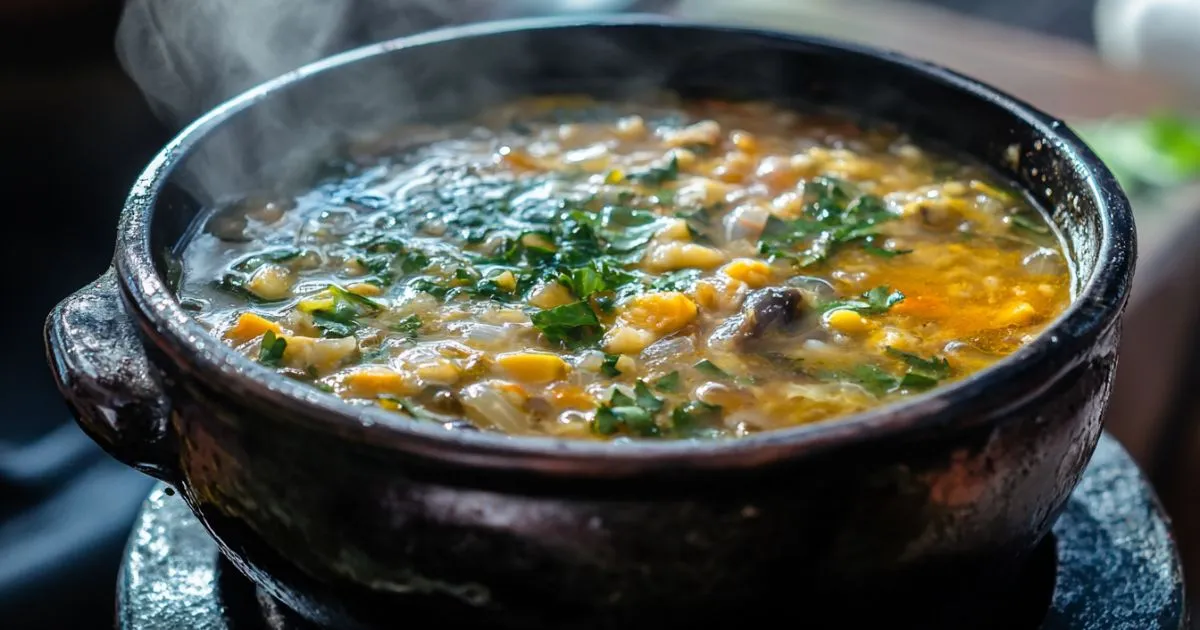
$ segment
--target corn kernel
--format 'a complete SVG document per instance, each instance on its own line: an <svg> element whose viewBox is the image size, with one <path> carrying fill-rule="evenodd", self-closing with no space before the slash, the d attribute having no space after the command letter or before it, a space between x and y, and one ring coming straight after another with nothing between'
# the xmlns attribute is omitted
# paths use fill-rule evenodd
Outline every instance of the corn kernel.
<svg viewBox="0 0 1200 630"><path fill-rule="evenodd" d="M622 308L621 319L636 327L663 335L676 331L691 323L697 317L697 305L683 293L673 291L648 293L632 297Z"/></svg>
<svg viewBox="0 0 1200 630"><path fill-rule="evenodd" d="M661 244L652 248L647 257L644 264L649 270L658 272L689 268L710 269L718 266L725 262L726 256L719 250L705 246L692 243L675 241Z"/></svg>
<svg viewBox="0 0 1200 630"><path fill-rule="evenodd" d="M497 359L499 366L513 378L525 383L535 384L546 383L561 379L566 376L568 366L559 356L545 353L520 352L500 355Z"/></svg>
<svg viewBox="0 0 1200 630"><path fill-rule="evenodd" d="M566 287L556 281L552 281L540 285L534 289L528 300L530 304L542 309L547 309L571 303L575 301L574 297Z"/></svg>
<svg viewBox="0 0 1200 630"><path fill-rule="evenodd" d="M610 329L604 339L604 347L607 352L621 354L638 354L657 339L654 333L630 326L617 326Z"/></svg>
<svg viewBox="0 0 1200 630"><path fill-rule="evenodd" d="M1038 314L1035 308L1027 302L1022 301L1014 304L997 315L997 322L1003 326L1020 326L1027 325L1034 322L1037 318Z"/></svg>
<svg viewBox="0 0 1200 630"><path fill-rule="evenodd" d="M741 281L745 283L752 288L758 288L764 286L771 280L772 272L771 266L760 260L741 258L733 261L726 265L723 270L726 275Z"/></svg>
<svg viewBox="0 0 1200 630"><path fill-rule="evenodd" d="M383 394L399 396L409 395L415 393L416 389L412 384L407 383L401 374L391 369L378 366L368 366L354 371L346 375L342 380L342 385L347 395L360 398L376 398Z"/></svg>
<svg viewBox="0 0 1200 630"><path fill-rule="evenodd" d="M850 310L842 309L837 309L826 314L825 318L825 322L829 328L845 334L854 335L860 334L867 331L870 327L870 323L858 313Z"/></svg>
<svg viewBox="0 0 1200 630"><path fill-rule="evenodd" d="M246 285L247 290L262 299L272 301L284 299L290 295L293 281L291 271L285 267L273 264L265 264L258 268L253 274Z"/></svg>
<svg viewBox="0 0 1200 630"><path fill-rule="evenodd" d="M272 331L277 335L281 333L281 327L276 323L250 312L245 312L240 315L236 323L226 331L225 338L239 345L264 334L268 331Z"/></svg>
<svg viewBox="0 0 1200 630"><path fill-rule="evenodd" d="M382 293L382 289L377 285L369 283L353 283L346 287L348 291L357 295L367 297L374 297L379 295Z"/></svg>
<svg viewBox="0 0 1200 630"><path fill-rule="evenodd" d="M517 281L515 275L510 271L506 270L493 278L493 282L504 291L511 292L515 290L517 285Z"/></svg>

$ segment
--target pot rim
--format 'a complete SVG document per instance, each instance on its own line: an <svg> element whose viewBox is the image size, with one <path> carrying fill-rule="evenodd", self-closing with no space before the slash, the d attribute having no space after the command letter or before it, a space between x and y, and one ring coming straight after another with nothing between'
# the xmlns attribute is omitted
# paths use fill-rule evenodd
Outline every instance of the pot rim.
<svg viewBox="0 0 1200 630"><path fill-rule="evenodd" d="M1010 386L1040 368L1048 377L1032 389L1051 386L1055 375L1070 367L1062 359L1079 355L1084 347L1115 322L1128 297L1134 266L1136 237L1131 208L1117 181L1100 160L1064 123L1015 98L948 69L898 53L820 37L648 15L629 14L597 17L524 18L450 27L369 45L324 58L250 89L220 105L186 127L157 154L133 185L120 218L115 262L126 303L132 305L146 338L168 358L187 367L186 373L214 385L233 384L227 390L245 391L249 379L251 395L289 415L289 421L424 460L497 470L611 477L695 469L746 469L823 452L834 447L884 439L904 433L913 434L961 428L1002 416L1002 409L962 416L952 412L982 398L986 391ZM220 124L290 84L379 55L449 41L519 31L610 26L703 29L718 33L753 35L884 60L995 104L1056 147L1085 178L1085 193L1095 199L1101 218L1102 235L1095 268L1068 308L1031 342L991 366L960 381L893 403L838 419L725 440L706 441L670 440L618 444L544 437L509 436L497 433L451 431L380 409L355 406L260 366L217 340L183 310L156 269L150 241L150 227L159 191L183 157Z"/></svg>

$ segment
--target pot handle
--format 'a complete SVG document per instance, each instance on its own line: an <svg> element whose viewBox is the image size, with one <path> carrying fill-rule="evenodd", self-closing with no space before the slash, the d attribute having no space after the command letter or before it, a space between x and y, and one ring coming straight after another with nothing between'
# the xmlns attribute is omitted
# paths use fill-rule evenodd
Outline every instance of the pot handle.
<svg viewBox="0 0 1200 630"><path fill-rule="evenodd" d="M57 384L82 429L106 451L121 462L158 479L173 483L175 479L175 450L169 427L170 406L142 347L136 326L124 308L115 269L110 267L104 275L58 304L47 318L44 334L49 362Z"/></svg>

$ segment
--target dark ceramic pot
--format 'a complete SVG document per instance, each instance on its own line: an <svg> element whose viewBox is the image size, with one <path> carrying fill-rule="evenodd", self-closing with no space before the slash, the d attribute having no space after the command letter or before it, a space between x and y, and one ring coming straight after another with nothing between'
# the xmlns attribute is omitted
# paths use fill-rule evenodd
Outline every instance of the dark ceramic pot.
<svg viewBox="0 0 1200 630"><path fill-rule="evenodd" d="M808 37L629 17L489 24L435 32L346 53L280 78L224 104L188 128L157 157L137 182L122 216L112 271L61 304L49 317L46 334L55 375L83 428L116 457L177 487L236 567L300 614L331 627L393 627L432 611L445 623L531 627L695 626L730 612L743 622L751 610L818 620L836 612L845 628L884 610L894 626L903 613L924 612L926 626L957 624L998 602L1061 509L1095 447L1114 372L1119 325L1134 267L1135 235L1130 209L1115 180L1090 150L1060 122L966 77L901 56ZM301 169L321 131L367 129L404 118L449 119L494 102L533 92L587 91L608 98L648 87L666 87L688 96L759 98L838 109L897 124L917 137L987 162L1051 210L1075 257L1077 300L1042 336L999 364L951 386L851 418L728 441L609 445L448 431L379 410L360 409L268 371L209 337L176 302L170 289L168 252L186 233L210 197L263 186ZM384 108L347 95L365 86L390 97Z"/></svg>

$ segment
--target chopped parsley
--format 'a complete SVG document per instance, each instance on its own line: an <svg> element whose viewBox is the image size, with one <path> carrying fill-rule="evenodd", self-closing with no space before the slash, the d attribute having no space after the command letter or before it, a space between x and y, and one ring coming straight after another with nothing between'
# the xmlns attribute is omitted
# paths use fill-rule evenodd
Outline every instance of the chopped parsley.
<svg viewBox="0 0 1200 630"><path fill-rule="evenodd" d="M601 367L601 373L609 377L618 377L621 373L617 367L617 363L620 358L620 355L610 354L605 354Z"/></svg>
<svg viewBox="0 0 1200 630"><path fill-rule="evenodd" d="M630 397L619 389L614 389L609 402L598 407L592 422L593 431L602 435L610 435L620 432L624 432L643 437L653 437L661 435L661 429L653 418L663 407L665 403L653 394L643 381L639 380L635 388L635 397Z"/></svg>
<svg viewBox="0 0 1200 630"><path fill-rule="evenodd" d="M681 437L710 437L719 433L717 429L722 417L722 410L720 406L694 400L673 408L671 415L671 428L673 432Z"/></svg>
<svg viewBox="0 0 1200 630"><path fill-rule="evenodd" d="M585 345L597 341L600 336L600 322L591 307L584 300L539 311L531 315L532 324L552 343L562 343L569 346Z"/></svg>
<svg viewBox="0 0 1200 630"><path fill-rule="evenodd" d="M418 315L409 315L392 326L390 330L405 334L409 339L415 339L422 325L422 321Z"/></svg>
<svg viewBox="0 0 1200 630"><path fill-rule="evenodd" d="M363 296L358 295L336 285L331 285L327 288L331 295L328 307L313 309L309 311L314 321L314 325L322 332L322 336L329 338L340 338L352 336L360 326L358 319L363 316L372 315L384 309L383 305Z"/></svg>
<svg viewBox="0 0 1200 630"><path fill-rule="evenodd" d="M703 359L692 366L705 375L717 378L730 378L730 375L719 367L707 359Z"/></svg>
<svg viewBox="0 0 1200 630"><path fill-rule="evenodd" d="M678 371L672 371L672 372L659 378L654 382L653 386L655 390L666 393L672 393L678 390L680 383L680 375Z"/></svg>
<svg viewBox="0 0 1200 630"><path fill-rule="evenodd" d="M670 160L664 165L658 165L649 167L643 170L628 173L624 175L624 180L647 186L661 186L665 183L676 180L679 173L679 166L677 157L673 154Z"/></svg>
<svg viewBox="0 0 1200 630"><path fill-rule="evenodd" d="M805 196L808 201L802 219L784 220L772 215L768 219L759 240L759 253L774 259L792 260L798 266L805 267L824 261L839 248L857 241L867 242L878 234L878 224L897 218L878 196L860 193L849 184L829 177L817 177L805 184Z"/></svg>
<svg viewBox="0 0 1200 630"><path fill-rule="evenodd" d="M878 315L888 312L891 308L905 299L905 294L884 285L866 291L858 298L846 300L835 300L821 304L817 307L822 313L836 310L850 310L862 314Z"/></svg>
<svg viewBox="0 0 1200 630"><path fill-rule="evenodd" d="M258 362L264 366L275 367L279 366L287 346L287 342L285 338L277 336L273 331L268 330L263 336L258 356Z"/></svg>
<svg viewBox="0 0 1200 630"><path fill-rule="evenodd" d="M924 379L932 380L934 382L950 377L952 372L951 368L946 358L936 356L926 359L917 355L899 350L889 346L886 350L887 354L903 361L908 367L908 374L912 374Z"/></svg>

